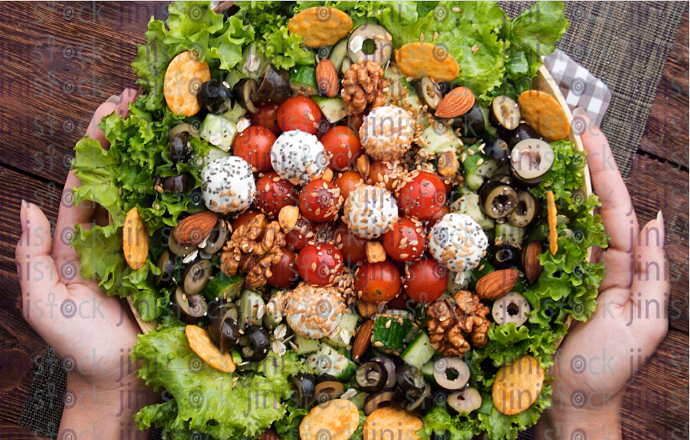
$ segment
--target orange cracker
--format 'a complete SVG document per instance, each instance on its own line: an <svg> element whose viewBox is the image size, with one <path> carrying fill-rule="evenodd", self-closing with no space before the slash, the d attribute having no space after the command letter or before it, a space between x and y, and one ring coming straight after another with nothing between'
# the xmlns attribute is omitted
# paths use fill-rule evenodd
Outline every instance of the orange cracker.
<svg viewBox="0 0 690 440"><path fill-rule="evenodd" d="M392 438L398 440L399 438L413 440L419 440L420 436L416 433L422 428L422 423L421 419L401 409L397 409L390 407L383 407L372 412L367 418L363 427L363 436L364 440L386 440Z"/></svg>
<svg viewBox="0 0 690 440"><path fill-rule="evenodd" d="M522 412L528 409L536 400L541 391L545 377L543 369L539 366L539 362L535 358L526 355L521 357L511 364L501 367L497 373L492 389L492 397L493 403L497 410L502 413L508 415L514 415Z"/></svg>
<svg viewBox="0 0 690 440"><path fill-rule="evenodd" d="M164 79L164 95L168 106L174 114L178 115L191 116L197 113L201 108L198 103L196 95L201 85L205 82L211 79L209 67L206 62L200 62L193 52L189 51L185 51L175 56L168 66Z"/></svg>
<svg viewBox="0 0 690 440"><path fill-rule="evenodd" d="M289 20L288 27L289 31L303 37L304 43L307 47L314 48L333 45L349 34L353 25L352 20L348 14L337 9L327 6L316 6L302 11Z"/></svg>
<svg viewBox="0 0 690 440"><path fill-rule="evenodd" d="M548 220L549 228L549 235L550 251L554 256L558 249L558 245L557 238L558 240L557 225L557 210L555 202L555 197L553 191L548 191L546 195L547 201Z"/></svg>
<svg viewBox="0 0 690 440"><path fill-rule="evenodd" d="M459 75L459 66L457 62L449 52L442 46L429 43L416 42L403 45L395 54L396 63L405 76L417 79L424 77L430 77L437 81L452 81Z"/></svg>
<svg viewBox="0 0 690 440"><path fill-rule="evenodd" d="M564 110L553 96L547 93L536 90L530 90L522 93L518 99L522 118L542 137L548 142L564 139L570 132L570 124Z"/></svg>
<svg viewBox="0 0 690 440"><path fill-rule="evenodd" d="M203 329L195 325L187 325L185 329L186 335L191 349L202 359L211 366L219 370L227 373L231 373L235 371L236 367L229 353L222 355L217 347L210 340L208 333Z"/></svg>
<svg viewBox="0 0 690 440"><path fill-rule="evenodd" d="M353 402L345 399L333 399L322 404L315 406L302 420L299 427L300 440L348 440L356 430L359 424L359 411Z"/></svg>

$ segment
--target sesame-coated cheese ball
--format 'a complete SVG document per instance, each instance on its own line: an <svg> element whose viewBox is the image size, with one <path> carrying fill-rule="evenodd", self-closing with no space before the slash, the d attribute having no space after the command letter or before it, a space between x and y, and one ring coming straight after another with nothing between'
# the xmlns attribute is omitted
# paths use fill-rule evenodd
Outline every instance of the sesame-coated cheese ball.
<svg viewBox="0 0 690 440"><path fill-rule="evenodd" d="M389 162L399 159L410 149L415 130L415 119L405 110L395 106L383 106L373 110L366 116L360 129L361 143L368 155L375 159Z"/></svg>
<svg viewBox="0 0 690 440"><path fill-rule="evenodd" d="M362 238L369 239L373 239L379 237L392 228L393 224L398 221L398 206L391 192L383 188L365 185L357 188L351 191L344 206L344 219L352 233Z"/></svg>
<svg viewBox="0 0 690 440"><path fill-rule="evenodd" d="M209 163L203 168L201 175L203 196L206 206L212 211L223 214L241 211L250 205L256 192L255 182L250 165L244 159L234 156L217 158Z"/></svg>
<svg viewBox="0 0 690 440"><path fill-rule="evenodd" d="M346 309L346 304L335 287L312 286L302 281L297 287L283 296L278 296L270 301L285 301L278 305L279 309L286 318L288 324L297 334L309 339L319 339L333 335L337 330L340 321Z"/></svg>
<svg viewBox="0 0 690 440"><path fill-rule="evenodd" d="M443 216L432 228L427 241L430 252L435 259L453 272L462 272L474 268L485 255L488 244L488 238L478 223L470 217L463 214L450 213Z"/></svg>
<svg viewBox="0 0 690 440"><path fill-rule="evenodd" d="M273 169L284 179L296 185L303 185L314 179L320 178L330 162L323 146L316 136L299 130L292 130L281 134L273 144L271 150L271 161Z"/></svg>

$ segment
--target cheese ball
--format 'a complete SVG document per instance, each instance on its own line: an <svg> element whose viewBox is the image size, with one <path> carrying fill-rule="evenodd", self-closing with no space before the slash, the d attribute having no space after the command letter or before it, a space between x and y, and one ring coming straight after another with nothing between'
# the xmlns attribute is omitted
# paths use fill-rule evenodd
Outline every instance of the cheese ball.
<svg viewBox="0 0 690 440"><path fill-rule="evenodd" d="M212 211L224 214L240 211L250 206L256 192L255 182L250 165L244 159L234 156L217 158L209 163L203 168L201 175L203 193L205 205Z"/></svg>
<svg viewBox="0 0 690 440"><path fill-rule="evenodd" d="M191 51L185 51L175 56L168 66L164 78L164 96L168 106L174 114L178 115L191 116L197 113L201 109L196 96L198 91L203 83L209 81L211 78L209 66L206 62L200 62L195 54Z"/></svg>
<svg viewBox="0 0 690 440"><path fill-rule="evenodd" d="M367 154L375 160L380 160L390 162L399 159L410 149L415 130L415 120L407 111L395 106L383 106L373 110L366 116L360 129L361 144L364 148Z"/></svg>
<svg viewBox="0 0 690 440"><path fill-rule="evenodd" d="M285 302L280 309L287 320L288 325L298 334L309 339L319 339L330 336L336 332L340 321L346 309L346 304L335 287L313 286L302 282L284 297Z"/></svg>
<svg viewBox="0 0 690 440"><path fill-rule="evenodd" d="M450 213L443 216L433 227L429 233L428 240L429 251L436 260L447 267L451 272L462 272L474 268L485 255L489 243L486 235L479 224L469 216L462 214Z"/></svg>
<svg viewBox="0 0 690 440"><path fill-rule="evenodd" d="M284 179L295 185L303 185L322 176L329 163L329 159L323 146L316 136L299 130L292 130L281 134L271 147L271 163L274 170Z"/></svg>
<svg viewBox="0 0 690 440"><path fill-rule="evenodd" d="M359 237L367 239L373 239L379 237L388 231L392 229L393 224L398 221L399 216L397 203L391 192L383 188L365 185L352 190L349 194L344 206L344 219L348 226L351 232Z"/></svg>

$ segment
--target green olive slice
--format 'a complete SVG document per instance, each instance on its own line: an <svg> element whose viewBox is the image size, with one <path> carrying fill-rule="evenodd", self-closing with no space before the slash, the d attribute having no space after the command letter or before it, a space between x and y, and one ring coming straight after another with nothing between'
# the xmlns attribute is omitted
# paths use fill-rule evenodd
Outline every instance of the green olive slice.
<svg viewBox="0 0 690 440"><path fill-rule="evenodd" d="M187 264L182 276L182 280L184 291L189 295L200 293L209 281L212 265L209 260L201 260Z"/></svg>

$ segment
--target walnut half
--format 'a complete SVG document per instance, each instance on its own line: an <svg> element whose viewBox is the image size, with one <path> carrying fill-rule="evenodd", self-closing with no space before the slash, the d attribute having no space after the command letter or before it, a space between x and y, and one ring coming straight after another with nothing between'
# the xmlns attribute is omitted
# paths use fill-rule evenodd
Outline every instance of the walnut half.
<svg viewBox="0 0 690 440"><path fill-rule="evenodd" d="M384 77L384 70L377 62L371 61L365 61L364 63L358 64L353 64L345 74L342 84L342 98L350 114L354 115L362 113L370 104L370 110L385 105L386 97L382 90L388 86L388 82Z"/></svg>
<svg viewBox="0 0 690 440"><path fill-rule="evenodd" d="M448 300L439 300L433 303L428 312L432 319L427 322L431 344L446 356L463 356L470 348L470 343L472 348L483 348L488 342L488 331L490 323L486 317L490 309L482 303L476 295L462 289L454 294L455 305Z"/></svg>

